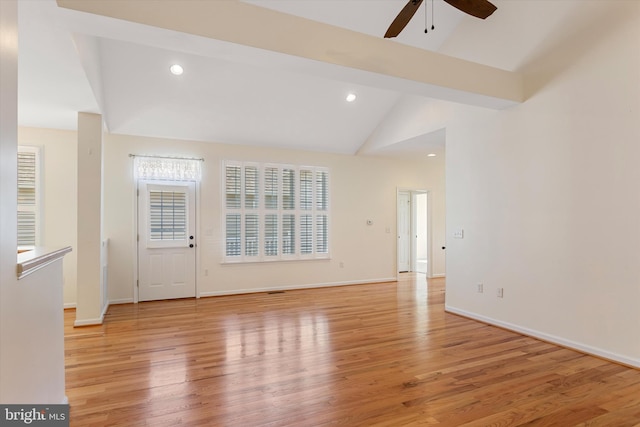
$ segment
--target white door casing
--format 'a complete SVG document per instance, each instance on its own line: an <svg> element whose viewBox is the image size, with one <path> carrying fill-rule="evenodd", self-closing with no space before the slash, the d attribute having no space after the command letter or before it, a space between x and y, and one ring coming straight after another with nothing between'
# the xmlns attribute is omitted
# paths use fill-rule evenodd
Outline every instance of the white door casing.
<svg viewBox="0 0 640 427"><path fill-rule="evenodd" d="M431 244L430 221L429 191L417 189L403 189L397 191L397 272L415 272L425 274L431 278Z"/></svg>
<svg viewBox="0 0 640 427"><path fill-rule="evenodd" d="M411 193L412 204L412 235L416 235L412 247L412 270L418 273L428 274L429 245L428 230L428 193L415 191Z"/></svg>
<svg viewBox="0 0 640 427"><path fill-rule="evenodd" d="M196 297L196 249L195 230L196 220L195 189L196 183L192 181L178 181L174 182L162 181L138 180L138 301L144 301L192 297Z"/></svg>
<svg viewBox="0 0 640 427"><path fill-rule="evenodd" d="M402 191L398 193L398 204L397 208L398 216L398 243L397 247L398 255L398 271L401 272L411 271L411 206L410 193Z"/></svg>

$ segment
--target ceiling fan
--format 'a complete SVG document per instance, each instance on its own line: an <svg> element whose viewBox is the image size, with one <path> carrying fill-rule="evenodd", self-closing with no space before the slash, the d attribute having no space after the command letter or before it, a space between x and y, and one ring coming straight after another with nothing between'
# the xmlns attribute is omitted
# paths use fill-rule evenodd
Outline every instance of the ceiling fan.
<svg viewBox="0 0 640 427"><path fill-rule="evenodd" d="M486 19L498 8L487 0L443 0L448 4L468 14L481 19ZM424 0L410 0L392 22L384 36L386 38L396 37L405 27L409 22Z"/></svg>

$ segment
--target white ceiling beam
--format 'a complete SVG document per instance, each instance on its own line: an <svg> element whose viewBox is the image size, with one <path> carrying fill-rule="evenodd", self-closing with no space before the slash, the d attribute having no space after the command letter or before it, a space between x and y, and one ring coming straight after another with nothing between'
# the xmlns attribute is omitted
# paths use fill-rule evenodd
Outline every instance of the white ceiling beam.
<svg viewBox="0 0 640 427"><path fill-rule="evenodd" d="M61 7L212 39L219 40L316 61L325 64L323 73L328 74L327 63L348 70L349 78L356 78L361 83L408 93L496 109L506 108L524 101L523 80L520 74L503 70L400 44L393 41L371 36L232 0L203 1L199 0L148 0L144 1L76 0L56 0Z"/></svg>

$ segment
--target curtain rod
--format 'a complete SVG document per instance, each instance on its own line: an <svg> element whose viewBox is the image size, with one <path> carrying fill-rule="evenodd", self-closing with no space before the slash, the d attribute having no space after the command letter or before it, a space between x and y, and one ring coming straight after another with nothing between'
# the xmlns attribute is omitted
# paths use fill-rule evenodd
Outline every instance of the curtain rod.
<svg viewBox="0 0 640 427"><path fill-rule="evenodd" d="M204 161L204 158L186 157L169 156L149 155L133 154L129 154L129 157L147 157L152 158L169 159L190 160Z"/></svg>

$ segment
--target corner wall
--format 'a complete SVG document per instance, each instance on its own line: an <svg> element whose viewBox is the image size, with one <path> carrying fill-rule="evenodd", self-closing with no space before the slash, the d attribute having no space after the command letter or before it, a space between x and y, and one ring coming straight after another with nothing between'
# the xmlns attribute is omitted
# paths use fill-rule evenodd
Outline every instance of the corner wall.
<svg viewBox="0 0 640 427"><path fill-rule="evenodd" d="M0 205L0 402L4 404L65 404L65 378L62 301L62 269L60 260L19 281L17 279L17 88L18 37L17 0L1 0L0 5L0 94Z"/></svg>
<svg viewBox="0 0 640 427"><path fill-rule="evenodd" d="M640 269L640 113L640 2L607 2L609 13L595 35L579 34L529 66L525 72L530 98L522 105L503 111L492 111L458 106L447 130L447 282L446 305L448 310L503 326L625 363L640 367ZM453 239L452 232L457 226L465 229L464 239ZM484 294L476 293L476 284L483 282ZM497 288L504 288L504 298L496 297Z"/></svg>
<svg viewBox="0 0 640 427"><path fill-rule="evenodd" d="M0 183L0 377L4 378L0 384L0 402L8 403L14 400L13 388L20 386L4 379L12 374L14 360L21 358L19 352L12 346L11 342L15 335L14 321L20 320L20 315L11 309L15 298L20 295L16 277L17 249L17 79L18 44L17 11L17 0L0 1L0 93L0 148Z"/></svg>
<svg viewBox="0 0 640 427"><path fill-rule="evenodd" d="M101 115L81 112L78 116L77 161L77 253L77 302L75 326L81 326L102 323L105 312L109 304L105 304L102 284L103 276L102 264L103 260L103 153L103 124Z"/></svg>

